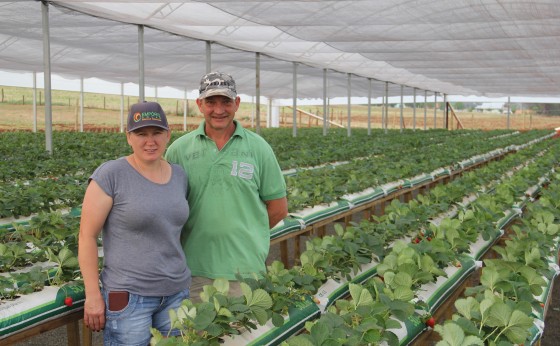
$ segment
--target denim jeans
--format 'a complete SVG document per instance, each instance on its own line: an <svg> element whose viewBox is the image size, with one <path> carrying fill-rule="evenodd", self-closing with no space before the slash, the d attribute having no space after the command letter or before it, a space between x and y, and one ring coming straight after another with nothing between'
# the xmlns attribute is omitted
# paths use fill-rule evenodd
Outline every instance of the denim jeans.
<svg viewBox="0 0 560 346"><path fill-rule="evenodd" d="M189 288L171 296L163 296L155 297L138 295L130 293L128 305L123 309L119 311L110 311L108 308L108 291L104 289L102 291L106 306L106 321L104 331L104 346L144 346L149 345L151 337L150 328L155 328L161 332L163 336L175 336L180 335L179 330L175 329L170 331L170 325L169 310L178 308L183 300L189 298Z"/></svg>

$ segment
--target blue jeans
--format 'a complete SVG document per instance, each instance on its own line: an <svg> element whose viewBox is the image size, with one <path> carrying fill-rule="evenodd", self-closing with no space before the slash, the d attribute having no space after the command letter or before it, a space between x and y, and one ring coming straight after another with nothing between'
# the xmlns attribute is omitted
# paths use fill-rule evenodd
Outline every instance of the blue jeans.
<svg viewBox="0 0 560 346"><path fill-rule="evenodd" d="M144 346L149 345L151 337L150 328L155 328L161 332L163 336L175 336L180 335L180 331L176 329L170 331L170 326L169 310L178 308L183 300L189 298L189 288L171 296L159 296L155 297L138 295L130 293L128 305L123 309L119 311L110 311L108 308L108 291L102 288L102 292L106 306L106 321L104 331L104 346Z"/></svg>

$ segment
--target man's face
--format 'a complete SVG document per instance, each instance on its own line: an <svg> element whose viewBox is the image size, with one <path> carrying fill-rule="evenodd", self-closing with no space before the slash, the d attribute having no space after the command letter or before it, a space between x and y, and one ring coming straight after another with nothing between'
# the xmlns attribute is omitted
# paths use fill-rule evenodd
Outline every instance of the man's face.
<svg viewBox="0 0 560 346"><path fill-rule="evenodd" d="M197 99L197 104L206 121L206 126L214 130L223 130L232 125L234 117L240 103L240 98L232 99L228 97L218 95L216 96L212 96L202 99Z"/></svg>

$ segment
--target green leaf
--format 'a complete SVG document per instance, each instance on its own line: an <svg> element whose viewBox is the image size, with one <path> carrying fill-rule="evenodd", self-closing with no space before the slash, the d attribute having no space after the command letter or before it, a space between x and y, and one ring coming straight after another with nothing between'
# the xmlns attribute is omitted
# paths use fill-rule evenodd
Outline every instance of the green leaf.
<svg viewBox="0 0 560 346"><path fill-rule="evenodd" d="M371 293L365 288L359 285L354 284L350 283L349 286L350 293L354 301L356 306L361 306L370 305L373 303L373 299Z"/></svg>
<svg viewBox="0 0 560 346"><path fill-rule="evenodd" d="M497 270L493 269L494 268L485 267L481 276L481 284L493 290L496 284L500 280L500 276Z"/></svg>
<svg viewBox="0 0 560 346"><path fill-rule="evenodd" d="M329 336L329 331L328 327L324 324L320 323L316 323L311 329L311 335L314 340L316 343L316 345L322 345L324 342Z"/></svg>
<svg viewBox="0 0 560 346"><path fill-rule="evenodd" d="M489 309L488 319L486 320L486 324L491 327L504 327L508 325L510 318L512 314L512 309L506 304L502 302L495 302Z"/></svg>
<svg viewBox="0 0 560 346"><path fill-rule="evenodd" d="M414 291L407 287L397 287L393 292L393 299L407 302L412 300L414 297Z"/></svg>
<svg viewBox="0 0 560 346"><path fill-rule="evenodd" d="M465 335L462 329L456 324L452 322L448 322L443 325L437 325L433 328L437 333L441 335L442 340L435 345L437 346L462 346Z"/></svg>
<svg viewBox="0 0 560 346"><path fill-rule="evenodd" d="M252 308L251 306L251 310L255 316L255 317L257 321L260 325L263 325L268 321L269 317L267 310L266 310L263 308L257 306L253 306Z"/></svg>
<svg viewBox="0 0 560 346"><path fill-rule="evenodd" d="M459 313L466 318L470 320L471 320L473 315L472 314L473 311L477 311L479 308L479 304L477 300L475 298L471 297L467 297L466 299L458 299L454 304L458 312Z"/></svg>
<svg viewBox="0 0 560 346"><path fill-rule="evenodd" d="M247 301L247 305L251 307L259 307L263 309L268 309L273 306L271 305L273 304L272 300L270 296L265 290L261 289L257 289L251 293L253 294L252 295L251 300Z"/></svg>
<svg viewBox="0 0 560 346"><path fill-rule="evenodd" d="M508 322L506 329L505 334L511 342L518 344L522 344L529 335L529 329L533 326L534 320L530 317L524 313L518 310L514 310Z"/></svg>
<svg viewBox="0 0 560 346"><path fill-rule="evenodd" d="M219 278L214 280L213 285L216 289L217 292L219 292L224 295L227 295L229 291L229 281L225 279L221 278ZM243 284L242 282L241 285Z"/></svg>
<svg viewBox="0 0 560 346"><path fill-rule="evenodd" d="M285 319L284 318L281 314L275 313L273 313L272 316L272 322L275 327L280 327L285 323Z"/></svg>

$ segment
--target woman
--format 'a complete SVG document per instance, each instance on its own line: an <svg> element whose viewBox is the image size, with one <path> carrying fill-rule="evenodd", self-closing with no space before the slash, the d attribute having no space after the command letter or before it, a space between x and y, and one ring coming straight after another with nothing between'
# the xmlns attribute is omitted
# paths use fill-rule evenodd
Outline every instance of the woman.
<svg viewBox="0 0 560 346"><path fill-rule="evenodd" d="M180 241L180 234L189 214L186 175L180 166L169 163L162 158L171 136L166 117L160 105L155 102L142 102L132 106L128 118L126 138L134 153L129 156L106 162L97 168L90 178L83 202L79 239L79 260L85 286L84 323L93 331L104 330L104 345L148 345L151 337L150 328L156 328L164 335L179 335L179 330L170 330L169 310L178 308L183 300L189 297L191 276ZM101 231L103 242L103 268L101 272L101 289L99 283L97 240Z"/></svg>

